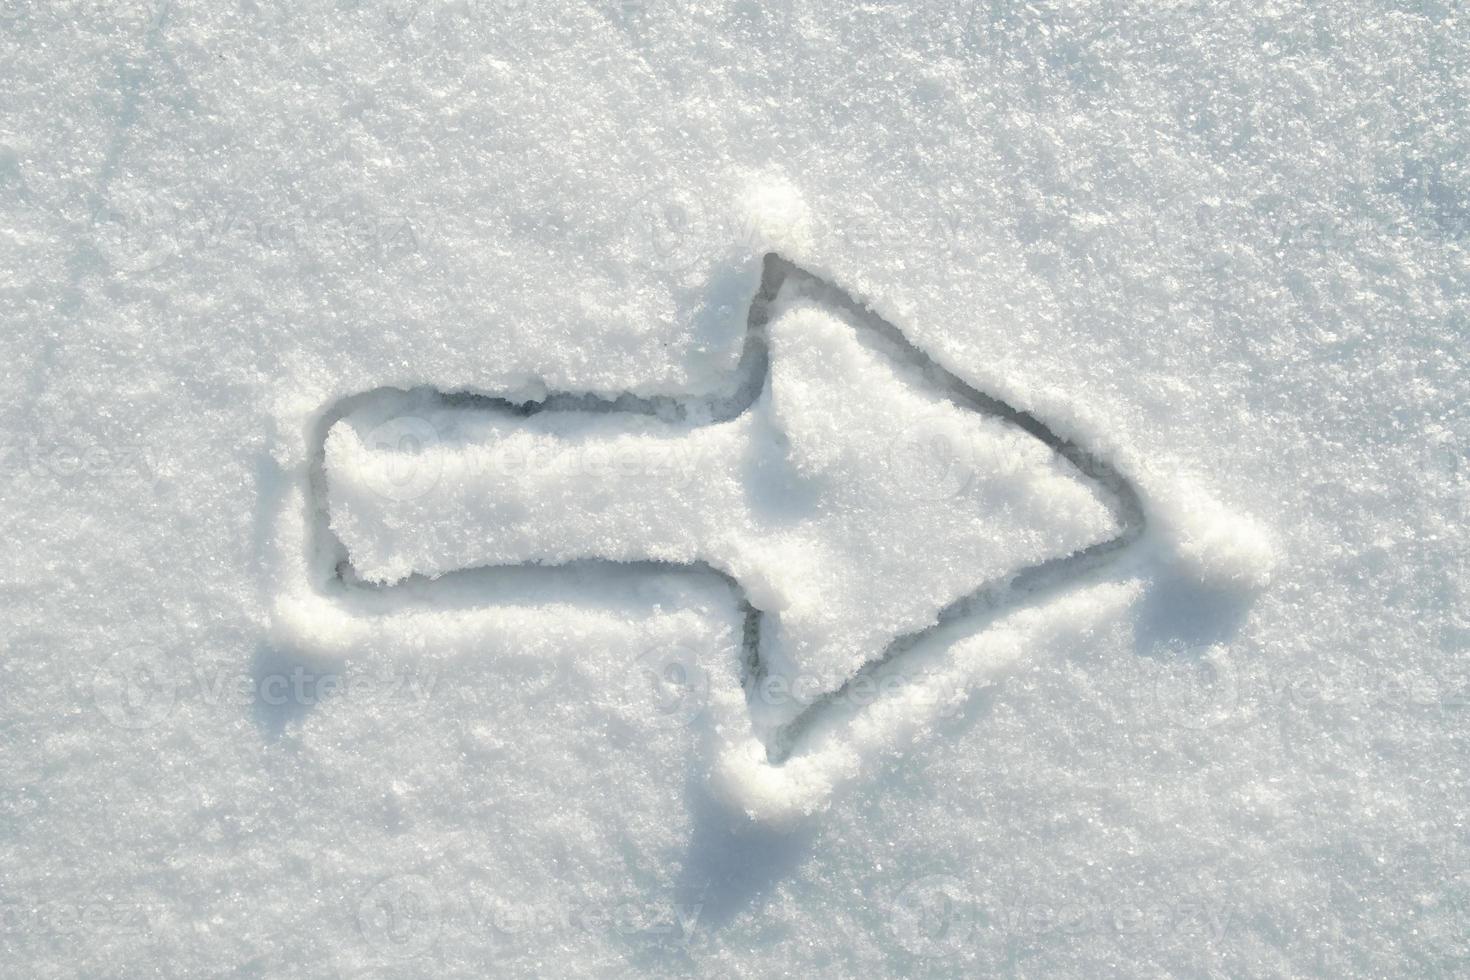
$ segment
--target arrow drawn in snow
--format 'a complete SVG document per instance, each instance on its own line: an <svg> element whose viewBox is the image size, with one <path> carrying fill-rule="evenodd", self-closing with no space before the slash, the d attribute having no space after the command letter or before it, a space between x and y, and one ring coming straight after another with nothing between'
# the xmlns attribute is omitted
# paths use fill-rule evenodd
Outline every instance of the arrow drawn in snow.
<svg viewBox="0 0 1470 980"><path fill-rule="evenodd" d="M622 569L685 570L718 578L730 588L744 615L740 672L768 786L742 794L744 807L756 816L788 807L809 811L830 788L830 779L803 773L806 798L789 802L771 798L799 792L771 775L797 765L812 729L835 721L854 686L878 676L907 651L956 627L969 627L1061 594L1120 554L1143 533L1145 519L1138 492L1111 464L1057 433L1038 417L977 390L908 342L899 329L832 284L774 254L765 257L760 284L747 313L747 332L733 380L723 391L702 398L554 393L530 403L477 394L380 389L344 399L321 416L321 440L312 457L308 557L324 570L325 581L314 583L323 596L391 597L411 586L416 597L487 566L606 565ZM778 650L783 625L769 584L751 579L761 563L727 544L722 530L659 529L592 544L568 545L557 536L556 513L546 514L534 497L512 501L519 509L508 512L559 545L541 554L532 549L507 562L487 544L489 560L403 561L391 554L369 555L369 570L359 567L373 540L345 500L362 510L350 472L336 472L332 460L352 456L333 442L339 426L360 412L387 414L368 441L387 441L396 449L437 440L438 433L422 416L433 409L493 420L501 433L556 416L581 418L589 426L603 416L644 420L641 436L681 435L742 422L772 386L771 324L776 310L792 295L839 314L869 330L891 358L906 363L947 405L1024 435L1101 493L1116 529L1111 536L990 575L924 614L924 621L891 637L886 644L834 661L842 675L825 674L822 695L777 713L763 709L756 694L772 675L791 671L794 664ZM394 479L368 470L358 481L376 489L387 527L428 517L402 517L422 495L452 520L455 497L432 497L443 490L411 468ZM663 497L646 505L655 525L664 508L676 524L684 498L699 496L691 486L658 487L667 474L644 475L643 492ZM515 493L505 481L483 481L465 491L483 498ZM417 415L391 415L406 403L417 407ZM716 480L702 471L693 478L695 486ZM484 531L498 531L493 506ZM782 438L762 430L741 438ZM456 535L448 533L433 536L438 544ZM614 500L601 506L638 506Z"/></svg>

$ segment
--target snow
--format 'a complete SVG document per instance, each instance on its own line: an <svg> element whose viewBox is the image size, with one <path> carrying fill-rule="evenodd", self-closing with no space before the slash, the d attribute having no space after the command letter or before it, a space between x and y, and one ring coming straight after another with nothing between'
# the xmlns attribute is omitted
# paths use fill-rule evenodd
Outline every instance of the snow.
<svg viewBox="0 0 1470 980"><path fill-rule="evenodd" d="M1118 534L1108 506L1069 463L1014 424L966 410L923 388L923 372L862 339L861 327L805 301L775 308L769 326L770 374L750 410L714 425L677 424L619 412L556 411L520 418L504 407L465 408L428 393L385 393L329 427L324 443L325 517L357 577L380 585L486 567L563 565L592 557L615 564L600 569L603 577L623 578L634 561L713 566L733 581L737 600L761 611L758 670L746 680L736 668L743 656L723 643L714 653L679 648L624 669L698 676L701 702L713 676L724 682L717 699L734 710L712 726L723 735L722 766L738 753L763 755L801 709L832 692L901 638L936 625L947 605L1039 562L1064 558ZM813 810L833 776L817 766L819 790L794 792L779 800L747 783L731 793L753 814ZM320 648L313 617L288 618L307 631L299 643ZM748 722L739 718L743 688L755 683ZM797 779L794 765L785 774L761 774L761 781Z"/></svg>
<svg viewBox="0 0 1470 980"><path fill-rule="evenodd" d="M0 972L24 975L957 975L1456 975L1470 954L1466 763L1470 188L1470 30L1457 3L1188 5L464 0L152 0L0 2L0 234L3 666L0 688ZM723 420L613 412L512 415L437 394L473 391L523 404L559 392L698 400L739 374L749 306L769 251L853 296L961 383L1029 414L1128 482L1146 520L1140 537L1077 574L946 618L947 604L984 582L1117 534L1118 497L1012 426L954 406L929 374L824 295L783 295L770 318L770 383L745 413ZM816 715L778 683L746 690L747 618L732 580L757 608L769 676L833 694ZM936 431L978 465L959 485L923 451ZM434 478L420 488L394 448L430 442ZM353 570L382 587L336 580L337 544L316 524L324 502Z"/></svg>

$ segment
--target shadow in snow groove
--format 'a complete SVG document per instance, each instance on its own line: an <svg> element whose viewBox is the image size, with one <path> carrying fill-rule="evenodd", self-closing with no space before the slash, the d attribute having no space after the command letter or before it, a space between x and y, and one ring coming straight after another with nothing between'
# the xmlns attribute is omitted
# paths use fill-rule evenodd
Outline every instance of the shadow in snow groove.
<svg viewBox="0 0 1470 980"><path fill-rule="evenodd" d="M877 333L924 372L925 378L955 405L1021 428L1108 492L1119 534L1068 555L1019 568L990 580L942 608L931 626L896 638L837 689L812 702L766 741L768 761L780 765L797 749L802 735L829 713L859 679L878 671L924 640L958 628L972 628L1007 611L1057 593L1112 560L1144 532L1145 518L1137 489L1107 462L1059 435L1036 416L975 389L907 341L901 331L840 288L772 253L765 256L761 282L749 308L746 337L731 386L705 397L619 395L613 399L585 393L552 393L540 401L522 403L471 392L437 393L445 406L480 408L524 418L543 412L633 413L696 426L726 422L746 412L764 390L769 372L768 325L771 304L787 284L819 303L845 312L858 324ZM325 439L332 426L345 416L396 389L378 389L342 399L322 415L313 439L310 555L332 572L331 584L370 594L398 593L408 585L420 590L431 581L418 574L392 586L375 585L357 577L346 548L330 528L325 463ZM509 566L529 574L571 567L612 567L624 572L683 570L714 576L729 586L744 613L742 676L748 699L767 675L759 644L762 611L753 606L737 580L709 563L621 562L591 558L559 567L536 564ZM462 579L484 570L484 566L447 573L433 582Z"/></svg>

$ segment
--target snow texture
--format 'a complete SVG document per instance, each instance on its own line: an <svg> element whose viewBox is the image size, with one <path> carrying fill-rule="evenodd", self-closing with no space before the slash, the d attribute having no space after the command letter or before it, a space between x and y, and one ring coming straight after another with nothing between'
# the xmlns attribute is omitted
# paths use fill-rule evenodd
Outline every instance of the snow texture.
<svg viewBox="0 0 1470 980"><path fill-rule="evenodd" d="M1470 514L1470 17L1460 2L1076 3L568 0L0 0L0 461L0 975L29 976L1457 976L1470 958L1467 518ZM963 383L1036 419L1125 479L1140 501L1141 535L1084 575L943 617L938 610L981 581L1115 535L1117 498L1028 436L943 403L930 376L863 331L851 309L787 294L770 322L770 389L735 419L489 411L467 391L521 405L561 392L655 400L714 393L739 371L752 296L769 252L844 290ZM916 420L983 452L971 480L950 494L946 467L905 435ZM741 589L757 608L768 683L753 685ZM374 432L409 409L430 428Z"/></svg>

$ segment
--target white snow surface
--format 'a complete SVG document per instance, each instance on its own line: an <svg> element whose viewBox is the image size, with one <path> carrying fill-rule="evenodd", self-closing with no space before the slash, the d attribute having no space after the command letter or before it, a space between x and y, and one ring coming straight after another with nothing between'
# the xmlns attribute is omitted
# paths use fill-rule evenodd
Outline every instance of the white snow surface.
<svg viewBox="0 0 1470 980"><path fill-rule="evenodd" d="M1470 17L1461 3L1077 4L419 0L0 0L1 378L0 974L38 977L568 975L1455 976L1470 962L1470 840L1466 829L1470 343ZM675 568L484 568L368 594L324 588L310 472L327 410L364 391L426 388L535 399L550 391L674 396L711 390L735 368L760 258L772 249L860 298L948 370L1103 457L1139 490L1148 524L1143 539L1081 581L936 632L826 712L783 766L766 760L740 674L742 616L725 581ZM382 579L520 560L699 554L794 616L785 669L811 665L826 683L990 573L1108 536L1104 498L1028 441L957 495L910 494L885 441L935 412L985 446L1016 436L957 413L828 310L797 306L772 322L772 390L740 421L676 434L700 462L691 480L653 464L599 484L565 451L505 482L455 477L521 442L669 441L658 420L442 417L446 468L424 497L376 498L371 418L350 416L328 436L330 490L348 549Z"/></svg>

